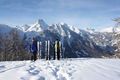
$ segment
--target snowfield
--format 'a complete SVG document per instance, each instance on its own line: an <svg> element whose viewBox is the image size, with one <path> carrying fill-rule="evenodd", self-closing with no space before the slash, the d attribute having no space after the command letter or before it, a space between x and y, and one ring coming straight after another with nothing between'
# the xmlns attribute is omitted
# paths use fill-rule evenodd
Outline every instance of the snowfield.
<svg viewBox="0 0 120 80"><path fill-rule="evenodd" d="M83 59L77 58L79 59L66 59L58 61L56 60L52 60L48 61L44 60L37 60L36 62L26 61L12 61L0 62L0 80L120 80L120 59L103 59L85 58L81 58Z"/></svg>

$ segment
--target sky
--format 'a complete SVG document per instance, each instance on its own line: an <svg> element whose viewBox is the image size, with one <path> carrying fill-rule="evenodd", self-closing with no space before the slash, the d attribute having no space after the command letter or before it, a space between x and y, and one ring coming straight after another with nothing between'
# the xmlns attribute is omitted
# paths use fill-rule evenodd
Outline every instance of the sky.
<svg viewBox="0 0 120 80"><path fill-rule="evenodd" d="M110 27L115 25L115 22L112 20L115 18L120 17L120 0L0 0L0 24L5 24L9 25L14 26L18 25L31 24L38 20L39 19L43 19L47 24L51 25L51 24L63 22L68 24L72 26L75 26L81 28L90 28L99 29L107 27Z"/></svg>

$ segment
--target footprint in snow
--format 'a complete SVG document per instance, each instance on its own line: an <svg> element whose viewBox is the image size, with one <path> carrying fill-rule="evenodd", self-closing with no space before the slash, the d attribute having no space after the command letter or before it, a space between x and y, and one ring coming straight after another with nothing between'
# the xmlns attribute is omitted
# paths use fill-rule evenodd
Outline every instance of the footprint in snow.
<svg viewBox="0 0 120 80"><path fill-rule="evenodd" d="M28 71L30 73L28 74L35 75L39 74L39 72L41 71L37 70L32 70Z"/></svg>
<svg viewBox="0 0 120 80"><path fill-rule="evenodd" d="M0 70L4 68L6 67L4 65L0 65Z"/></svg>
<svg viewBox="0 0 120 80"><path fill-rule="evenodd" d="M40 76L38 80L45 80L45 77L41 76Z"/></svg>
<svg viewBox="0 0 120 80"><path fill-rule="evenodd" d="M40 70L37 69L36 66L32 65L30 65L28 70L27 70L29 74L34 75L35 75L39 74Z"/></svg>

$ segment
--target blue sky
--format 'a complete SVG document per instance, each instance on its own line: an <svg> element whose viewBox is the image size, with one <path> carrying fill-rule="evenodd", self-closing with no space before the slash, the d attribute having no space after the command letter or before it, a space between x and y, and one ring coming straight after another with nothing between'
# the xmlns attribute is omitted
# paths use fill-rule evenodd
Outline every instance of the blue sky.
<svg viewBox="0 0 120 80"><path fill-rule="evenodd" d="M99 29L100 28L113 26L115 23L115 22L111 20L117 17L120 17L120 0L0 0L0 24L6 24L14 26L17 25L30 24L34 23L37 19L43 19L45 20L47 24L52 25L50 24L55 23L64 22L71 25L76 26L80 28L84 28L88 27L89 28L95 28Z"/></svg>

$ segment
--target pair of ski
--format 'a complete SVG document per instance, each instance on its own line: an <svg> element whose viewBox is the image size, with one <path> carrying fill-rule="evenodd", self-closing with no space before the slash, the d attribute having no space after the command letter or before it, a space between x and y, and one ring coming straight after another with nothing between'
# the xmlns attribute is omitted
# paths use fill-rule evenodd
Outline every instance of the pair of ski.
<svg viewBox="0 0 120 80"><path fill-rule="evenodd" d="M50 41L48 40L49 41L45 41L45 56L46 60L50 60Z"/></svg>
<svg viewBox="0 0 120 80"><path fill-rule="evenodd" d="M54 60L57 60L55 59L60 60L61 56L61 50L62 52L61 47L61 42L59 41L55 41L55 47L54 45L55 49L55 54L54 52L55 56L54 54Z"/></svg>
<svg viewBox="0 0 120 80"><path fill-rule="evenodd" d="M53 46L54 48L54 54L53 59L55 60L56 59L60 60L61 54L62 53L61 50L62 52L61 46L61 42L59 41L55 41L55 45ZM51 57L50 52L50 41L48 40L46 41L45 42L45 58L46 60L50 60L50 55ZM37 43L38 52L37 50L38 53L37 57L38 55L38 59L42 58L41 57L42 47L41 49L42 44L39 40Z"/></svg>
<svg viewBox="0 0 120 80"><path fill-rule="evenodd" d="M38 41L37 42L37 58L40 59L41 57L42 50L41 45L42 47L42 42Z"/></svg>

